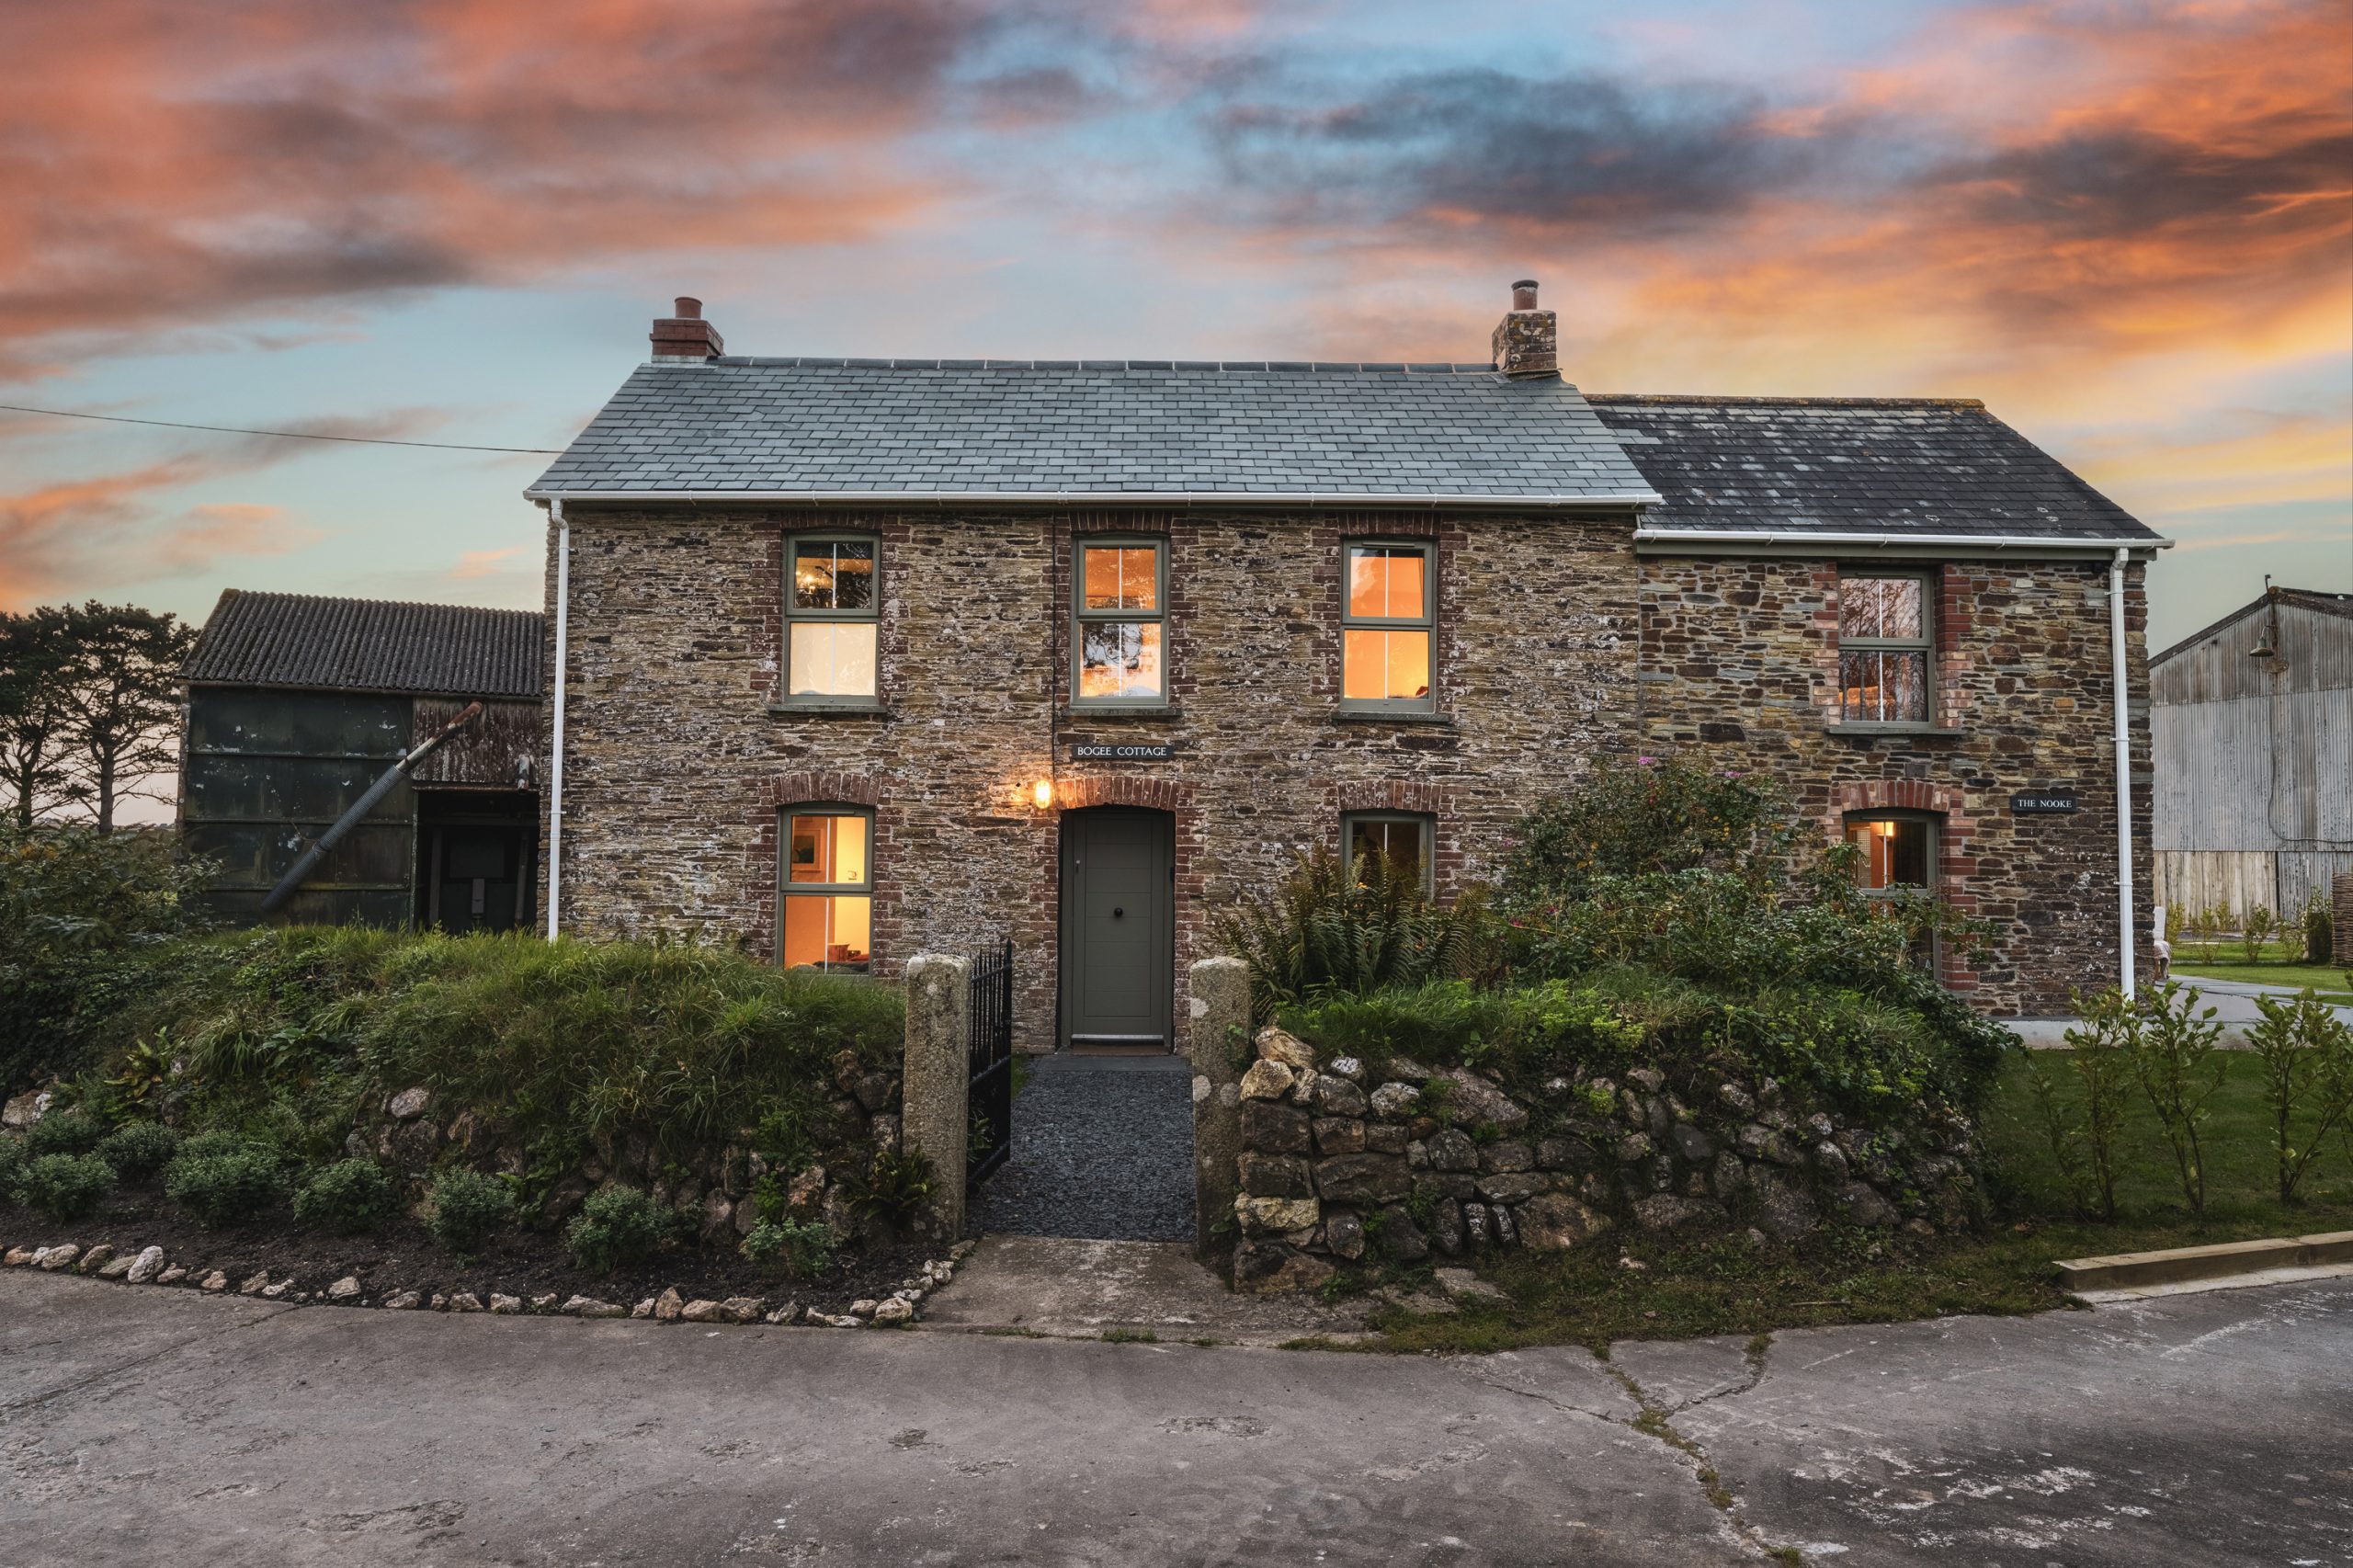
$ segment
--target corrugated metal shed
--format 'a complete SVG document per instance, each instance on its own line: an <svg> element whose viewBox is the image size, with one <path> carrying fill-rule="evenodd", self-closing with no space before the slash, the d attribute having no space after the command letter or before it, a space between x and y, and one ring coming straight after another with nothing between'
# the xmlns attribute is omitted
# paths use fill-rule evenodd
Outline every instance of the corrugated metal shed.
<svg viewBox="0 0 2353 1568"><path fill-rule="evenodd" d="M2257 903L2291 915L2339 871L2353 870L2353 597L2279 588L2167 649L2151 660L2152 733L2156 780L2152 807L2160 899L2177 909L2223 906L2236 915ZM2272 657L2253 656L2258 645L2272 649Z"/></svg>
<svg viewBox="0 0 2353 1568"><path fill-rule="evenodd" d="M223 592L183 674L193 684L535 699L540 699L543 616L540 612L230 590Z"/></svg>

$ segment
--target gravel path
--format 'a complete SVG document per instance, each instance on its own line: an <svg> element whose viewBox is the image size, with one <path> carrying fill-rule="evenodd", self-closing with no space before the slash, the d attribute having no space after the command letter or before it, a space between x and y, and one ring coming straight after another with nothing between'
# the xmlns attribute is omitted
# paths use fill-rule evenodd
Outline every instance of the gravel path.
<svg viewBox="0 0 2353 1568"><path fill-rule="evenodd" d="M1038 1060L1013 1110L1013 1150L1006 1163L983 1184L974 1208L979 1221L989 1232L1106 1240L1191 1240L1195 1225L1190 1070L1181 1056L1093 1057L1057 1054Z"/></svg>

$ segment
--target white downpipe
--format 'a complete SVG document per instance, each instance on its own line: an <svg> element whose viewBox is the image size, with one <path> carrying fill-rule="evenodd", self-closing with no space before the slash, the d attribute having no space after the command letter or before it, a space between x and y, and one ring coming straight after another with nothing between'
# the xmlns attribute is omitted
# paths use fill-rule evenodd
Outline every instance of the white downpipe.
<svg viewBox="0 0 2353 1568"><path fill-rule="evenodd" d="M2132 824L2133 800L2131 781L2128 666L2125 624L2125 578L2130 551L2120 547L2111 559L2109 623L2111 640L2117 806L2120 970L2120 989L2128 1000L2135 995L2134 888Z"/></svg>
<svg viewBox="0 0 2353 1568"><path fill-rule="evenodd" d="M569 529L561 498L551 499L551 511L558 528L558 564L555 597L555 638L550 790L551 793L547 915L547 938L553 942L559 934L561 902L562 834L563 799L564 736L568 636Z"/></svg>

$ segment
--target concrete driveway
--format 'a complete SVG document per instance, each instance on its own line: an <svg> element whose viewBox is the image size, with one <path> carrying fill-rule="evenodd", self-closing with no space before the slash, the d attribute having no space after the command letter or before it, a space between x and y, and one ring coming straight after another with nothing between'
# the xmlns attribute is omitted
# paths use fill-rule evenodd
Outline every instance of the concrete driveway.
<svg viewBox="0 0 2353 1568"><path fill-rule="evenodd" d="M2177 1297L2086 1312L1788 1334L1756 1357L1741 1342L1621 1346L1609 1364L1575 1350L1445 1358L1039 1340L957 1334L693 1327L278 1306L8 1270L0 1286L0 1563L365 1563L1715 1564L1761 1561L1777 1545L1844 1564L2332 1564L2353 1562L2353 1280Z"/></svg>

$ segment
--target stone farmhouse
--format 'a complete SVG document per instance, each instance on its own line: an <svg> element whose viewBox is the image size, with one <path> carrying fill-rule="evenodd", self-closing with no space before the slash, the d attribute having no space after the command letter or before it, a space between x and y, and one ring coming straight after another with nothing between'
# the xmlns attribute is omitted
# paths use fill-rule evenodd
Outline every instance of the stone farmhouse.
<svg viewBox="0 0 2353 1568"><path fill-rule="evenodd" d="M551 932L705 934L801 964L893 972L913 954L1014 942L1022 1048L1168 1049L1187 1010L1187 965L1215 951L1217 912L1312 846L1412 858L1440 898L1492 874L1521 813L1603 756L1677 755L1779 778L1826 837L1863 841L1873 887L1930 886L1995 924L1997 941L1933 960L1991 1012L2041 1016L2146 962L2149 851L2143 568L2164 540L1972 401L1589 395L1560 374L1555 318L1524 282L1477 363L936 360L732 357L693 299L654 325L651 356L527 494L550 511L540 908Z"/></svg>

